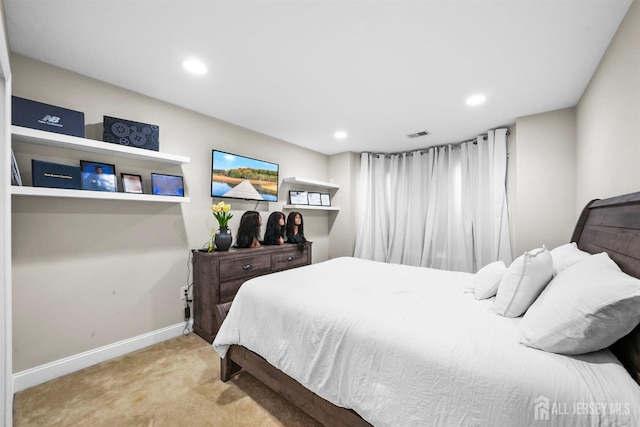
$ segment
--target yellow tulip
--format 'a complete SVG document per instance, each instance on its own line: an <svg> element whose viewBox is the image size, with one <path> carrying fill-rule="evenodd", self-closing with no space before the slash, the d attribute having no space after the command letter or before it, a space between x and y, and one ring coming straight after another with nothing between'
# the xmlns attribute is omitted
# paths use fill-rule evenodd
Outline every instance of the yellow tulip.
<svg viewBox="0 0 640 427"><path fill-rule="evenodd" d="M220 226L227 226L229 221L233 216L233 215L229 213L230 209L231 209L231 205L222 201L218 203L211 205L211 209L215 218L217 219Z"/></svg>

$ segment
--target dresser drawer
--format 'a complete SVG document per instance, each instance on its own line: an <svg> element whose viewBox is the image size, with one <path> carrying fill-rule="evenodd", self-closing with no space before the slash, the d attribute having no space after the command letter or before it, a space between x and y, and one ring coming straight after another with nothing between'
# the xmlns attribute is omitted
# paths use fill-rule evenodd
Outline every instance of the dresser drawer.
<svg viewBox="0 0 640 427"><path fill-rule="evenodd" d="M220 278L225 281L242 278L247 279L271 271L271 259L269 254L257 254L252 256L240 257L220 261Z"/></svg>
<svg viewBox="0 0 640 427"><path fill-rule="evenodd" d="M219 303L222 304L233 300L240 287L247 279L236 279L238 280L227 281L220 283L220 292Z"/></svg>
<svg viewBox="0 0 640 427"><path fill-rule="evenodd" d="M282 251L277 253L272 253L271 256L272 270L274 271L287 269L301 266L309 264L308 257L308 250L305 248L302 252L296 247L292 247L291 250Z"/></svg>

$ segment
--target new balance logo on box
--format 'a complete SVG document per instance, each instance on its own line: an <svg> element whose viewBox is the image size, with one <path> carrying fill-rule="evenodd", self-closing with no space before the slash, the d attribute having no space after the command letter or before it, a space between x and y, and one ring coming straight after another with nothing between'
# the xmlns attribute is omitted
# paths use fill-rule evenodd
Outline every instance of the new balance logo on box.
<svg viewBox="0 0 640 427"><path fill-rule="evenodd" d="M59 123L60 121L60 117L50 115L46 115L46 116L39 120L38 119L38 123L50 125L54 126L63 127L63 124Z"/></svg>
<svg viewBox="0 0 640 427"><path fill-rule="evenodd" d="M75 136L80 137L85 137L84 120L84 113L19 97L12 96L12 125Z"/></svg>

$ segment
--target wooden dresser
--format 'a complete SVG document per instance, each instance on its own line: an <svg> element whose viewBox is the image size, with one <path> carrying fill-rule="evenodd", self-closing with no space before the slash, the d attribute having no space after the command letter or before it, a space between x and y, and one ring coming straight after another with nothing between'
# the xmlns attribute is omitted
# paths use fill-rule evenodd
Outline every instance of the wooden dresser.
<svg viewBox="0 0 640 427"><path fill-rule="evenodd" d="M299 249L297 245L289 244L274 246L264 246L253 249L240 249L232 248L227 252L216 252L208 253L193 249L193 331L211 344L217 332L217 323L214 317L214 309L216 305L232 301L241 285L250 278L311 264L312 255L311 242L307 242L303 250Z"/></svg>

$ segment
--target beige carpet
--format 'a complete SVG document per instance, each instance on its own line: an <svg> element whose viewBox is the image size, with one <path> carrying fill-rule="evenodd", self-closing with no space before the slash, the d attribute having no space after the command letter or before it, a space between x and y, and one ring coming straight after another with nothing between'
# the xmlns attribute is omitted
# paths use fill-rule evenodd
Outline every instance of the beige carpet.
<svg viewBox="0 0 640 427"><path fill-rule="evenodd" d="M212 347L195 334L169 340L17 393L14 399L14 426L319 426L319 424L249 375L242 372L225 384L219 380L219 359Z"/></svg>

